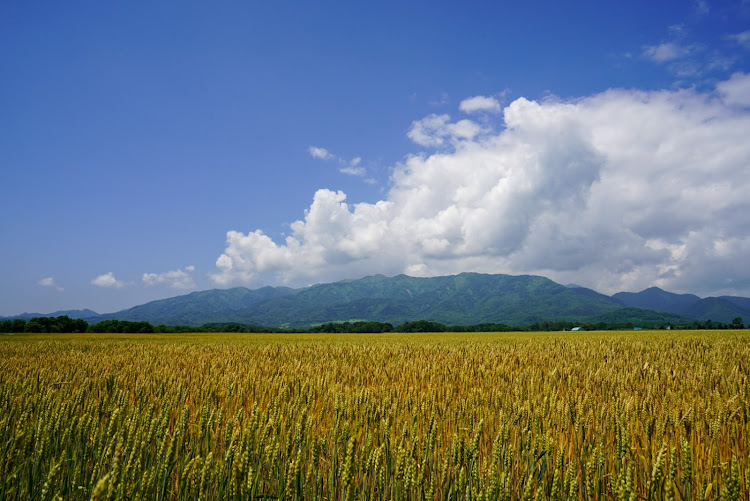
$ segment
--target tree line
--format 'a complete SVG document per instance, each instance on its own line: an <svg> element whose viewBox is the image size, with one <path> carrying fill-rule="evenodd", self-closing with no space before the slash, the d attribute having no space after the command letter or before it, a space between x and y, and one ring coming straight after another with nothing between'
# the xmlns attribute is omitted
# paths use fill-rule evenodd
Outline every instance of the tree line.
<svg viewBox="0 0 750 501"><path fill-rule="evenodd" d="M276 329L233 322L205 324L201 326L177 326L153 325L146 321L106 320L91 324L82 319L73 319L67 316L56 317L35 317L28 320L20 319L9 319L0 321L0 333L164 333L213 332L276 333L287 332L310 333L380 333L395 332L404 333L427 332L500 332L523 331L568 331L577 326L585 330L604 330L631 329L635 327L632 323L578 323L571 321L549 321L539 322L526 326L513 326L497 323L487 323L459 326L424 320L406 322L395 326L390 323L370 321L340 322L332 322L314 326L308 329ZM745 329L741 316L728 323L708 321L698 321L685 325L642 325L646 328L669 329Z"/></svg>
<svg viewBox="0 0 750 501"><path fill-rule="evenodd" d="M35 317L28 320L16 319L0 321L0 333L19 333L23 332L34 333L83 333L87 332L96 333L151 333L156 332L155 326L145 321L105 320L91 325L83 319L73 319L67 316L59 316L57 317Z"/></svg>

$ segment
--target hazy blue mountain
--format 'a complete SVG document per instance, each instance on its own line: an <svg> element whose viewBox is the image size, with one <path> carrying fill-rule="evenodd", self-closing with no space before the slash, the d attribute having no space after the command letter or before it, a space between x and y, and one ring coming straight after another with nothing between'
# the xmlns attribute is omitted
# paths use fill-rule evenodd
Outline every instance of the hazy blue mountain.
<svg viewBox="0 0 750 501"><path fill-rule="evenodd" d="M672 313L680 315L687 311L696 303L701 300L699 297L691 294L677 294L665 291L657 287L652 287L637 293L620 292L613 295L611 298L625 306L647 309Z"/></svg>
<svg viewBox="0 0 750 501"><path fill-rule="evenodd" d="M10 320L17 319L29 320L29 319L37 317L50 317L67 316L73 319L96 319L101 315L91 309L78 309L76 310L66 310L43 314L41 313L24 313L17 315L5 317L0 317L0 319Z"/></svg>
<svg viewBox="0 0 750 501"><path fill-rule="evenodd" d="M734 296L720 296L719 298L730 302L738 306L744 310L750 311L750 298Z"/></svg>
<svg viewBox="0 0 750 501"><path fill-rule="evenodd" d="M677 294L665 291L656 287L652 287L637 293L620 292L611 296L614 300L625 306L652 310L680 315L697 320L705 321L710 319L716 322L730 323L735 317L742 317L745 322L750 318L750 298L732 296L712 297L702 299L692 294Z"/></svg>

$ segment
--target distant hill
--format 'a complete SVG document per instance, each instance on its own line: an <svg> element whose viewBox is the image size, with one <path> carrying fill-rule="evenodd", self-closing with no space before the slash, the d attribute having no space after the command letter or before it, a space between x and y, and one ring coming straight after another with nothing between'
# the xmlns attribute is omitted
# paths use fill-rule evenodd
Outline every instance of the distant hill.
<svg viewBox="0 0 750 501"><path fill-rule="evenodd" d="M750 298L733 296L720 296L719 298L730 302L738 306L744 310L750 311Z"/></svg>
<svg viewBox="0 0 750 501"><path fill-rule="evenodd" d="M536 276L487 275L473 273L465 273L456 276L417 278L400 275L395 277L373 276L357 280L318 285L300 290L295 294L254 305L241 312L248 321L262 325L303 325L357 319L396 323L421 319L452 325L480 323L503 323L515 325L525 325L551 318L572 319L617 309L618 305L606 300L583 297L548 279Z"/></svg>
<svg viewBox="0 0 750 501"><path fill-rule="evenodd" d="M41 314L43 313L24 313L17 315L5 317L0 317L0 319L8 320L19 319L28 320L37 317L50 317L67 316L73 319L84 319L88 321L90 319L96 319L100 317L99 313L89 309L78 310L70 310L58 311L51 313Z"/></svg>
<svg viewBox="0 0 750 501"><path fill-rule="evenodd" d="M206 323L245 322L247 318L237 313L257 303L263 303L271 299L295 293L294 289L283 287L265 287L253 290L242 287L228 289L216 289L191 293L186 295L153 301L121 311L100 316L100 319L112 319L136 321L147 321L155 325L201 325Z"/></svg>
<svg viewBox="0 0 750 501"><path fill-rule="evenodd" d="M270 327L305 328L322 323L351 321L375 321L396 324L416 320L426 320L451 325L465 325L493 323L521 326L551 320L589 321L623 309L622 305L607 296L585 288L569 288L540 276L518 276L463 273L453 276L418 278L401 275L393 277L378 275L297 289L267 287L255 290L240 288L204 291L148 303L101 317L169 325L200 325L213 322L236 322ZM674 317L655 315L654 324L672 323Z"/></svg>
<svg viewBox="0 0 750 501"><path fill-rule="evenodd" d="M590 318L588 321L592 323L598 323L628 325L639 327L659 325L686 325L686 317L674 314L638 308L626 307Z"/></svg>
<svg viewBox="0 0 750 501"><path fill-rule="evenodd" d="M657 287L652 287L637 293L620 292L613 295L612 299L625 306L648 309L678 314L682 314L686 311L694 304L701 299L699 297L691 294L677 294L665 291Z"/></svg>
<svg viewBox="0 0 750 501"><path fill-rule="evenodd" d="M747 323L750 319L750 309L743 308L739 305L729 300L719 297L708 297L700 300L688 310L683 315L700 320L709 320L718 321L726 323L730 323L734 318L739 317L743 318L743 322Z"/></svg>
<svg viewBox="0 0 750 501"><path fill-rule="evenodd" d="M741 317L745 323L750 319L750 298L737 297L733 296L711 297L702 299L692 294L677 294L665 291L657 287L652 287L637 293L621 292L613 295L612 299L625 306L670 313L701 321L712 320L716 322L730 323L735 317Z"/></svg>
<svg viewBox="0 0 750 501"><path fill-rule="evenodd" d="M597 298L608 301L612 300L610 297L600 293L592 289L587 288L579 286L573 287L572 288L568 285L567 287L571 288L572 291L577 294L582 295L589 297Z"/></svg>

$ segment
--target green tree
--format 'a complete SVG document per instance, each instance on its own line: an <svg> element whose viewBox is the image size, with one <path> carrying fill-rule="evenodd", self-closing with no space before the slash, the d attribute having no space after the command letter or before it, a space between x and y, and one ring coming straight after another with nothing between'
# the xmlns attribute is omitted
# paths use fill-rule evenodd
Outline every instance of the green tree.
<svg viewBox="0 0 750 501"><path fill-rule="evenodd" d="M115 320L105 320L93 325L89 325L88 332L101 333L154 333L154 327L149 322L143 321L138 322Z"/></svg>
<svg viewBox="0 0 750 501"><path fill-rule="evenodd" d="M418 320L420 321L407 322L400 325L395 328L396 332L410 333L411 332L445 332L447 329L445 325L440 323L423 320Z"/></svg>

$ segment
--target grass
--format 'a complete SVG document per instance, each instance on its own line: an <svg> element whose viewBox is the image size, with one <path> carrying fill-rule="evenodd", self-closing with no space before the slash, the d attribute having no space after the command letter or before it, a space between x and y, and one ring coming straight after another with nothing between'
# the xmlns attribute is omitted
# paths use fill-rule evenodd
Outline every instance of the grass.
<svg viewBox="0 0 750 501"><path fill-rule="evenodd" d="M750 499L749 425L750 335L747 331L630 331L566 333L317 334L24 334L0 336L0 499L17 499L361 499Z"/></svg>

